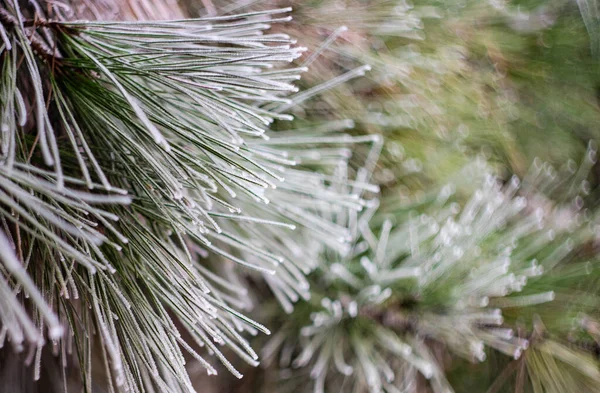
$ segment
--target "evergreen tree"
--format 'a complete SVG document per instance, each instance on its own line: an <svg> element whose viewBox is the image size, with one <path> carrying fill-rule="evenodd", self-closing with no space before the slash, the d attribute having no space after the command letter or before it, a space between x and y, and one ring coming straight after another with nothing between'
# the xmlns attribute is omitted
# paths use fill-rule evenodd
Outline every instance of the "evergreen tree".
<svg viewBox="0 0 600 393"><path fill-rule="evenodd" d="M168 2L73 1L69 3L4 0L0 1L0 262L0 392L40 391L132 392L257 391L449 392L453 391L600 392L596 191L597 57L598 6L590 1L501 2L305 1L295 3L234 1ZM233 384L227 375L243 379Z"/></svg>

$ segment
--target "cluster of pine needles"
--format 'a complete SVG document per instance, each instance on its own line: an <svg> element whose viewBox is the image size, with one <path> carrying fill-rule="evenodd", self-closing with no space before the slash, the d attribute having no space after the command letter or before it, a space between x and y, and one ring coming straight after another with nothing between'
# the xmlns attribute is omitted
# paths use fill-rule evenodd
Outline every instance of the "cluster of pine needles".
<svg viewBox="0 0 600 393"><path fill-rule="evenodd" d="M253 374L251 391L301 392L440 393L471 390L529 392L600 392L600 319L597 191L594 122L600 118L595 97L600 7L592 1L563 2L438 1L301 1L292 8L277 8L279 2L227 1L187 4L195 18L164 21L79 21L64 2L0 0L0 392L201 392L210 385L231 384L225 375ZM573 56L570 77L562 78L565 66L556 59L567 53ZM568 29L589 34L569 43ZM198 369L220 376L198 380ZM548 152L544 159L534 159L530 153Z"/></svg>

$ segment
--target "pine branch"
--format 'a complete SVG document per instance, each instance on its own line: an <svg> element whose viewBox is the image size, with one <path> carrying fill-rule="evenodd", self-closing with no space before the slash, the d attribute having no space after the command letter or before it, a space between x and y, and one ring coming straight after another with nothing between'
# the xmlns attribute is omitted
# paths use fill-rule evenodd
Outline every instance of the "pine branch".
<svg viewBox="0 0 600 393"><path fill-rule="evenodd" d="M580 217L581 205L572 203L580 198L581 188L571 182L564 206L538 205L540 198L539 190L557 189L552 185L565 179L580 182L573 168L555 176L545 165L534 166L521 184L515 178L503 185L486 174L485 167L475 164L457 175L455 180L418 206L408 206L412 212L398 210L392 219L400 224L394 230L389 220L383 221L378 238L369 227L369 211L359 222L360 234L355 244L352 258L322 266L324 283L312 289L320 295L321 301L298 311L264 349L263 356L271 362L280 348L282 365L302 374L302 367L308 367L315 384L306 390L326 391L346 380L358 391L401 391L418 385L418 375L425 377L435 392L453 391L441 362L433 354L431 343L442 345L453 355L477 362L486 360L486 346L515 359L525 356L527 363L538 356L549 356L548 347L561 348L556 360L572 364L572 372L582 375L581 385L588 388L600 381L595 360L581 351L568 349L557 342L555 337L534 332L539 323L523 328L531 333L515 335L519 324L512 315L521 316L533 308L541 313L547 303L554 313L541 315L549 322L557 317L556 308L562 309L559 318L576 318L573 312L597 305L598 299L590 300L589 305L571 304L560 298L570 291L557 285L544 286L542 282L568 274L569 268L559 267L571 254L575 245L595 238ZM461 210L456 203L450 203L453 193L463 193L467 187L477 187ZM583 279L591 273L574 265L574 276ZM581 167L585 171L589 157L594 160L595 148L593 144ZM552 382L537 373L533 378L543 386ZM553 334L565 337L560 328L553 328ZM562 386L563 391L572 391L572 387ZM565 372L564 381L572 378ZM295 357L287 356L291 348ZM428 216L429 210L438 216ZM422 211L418 216L413 209Z"/></svg>
<svg viewBox="0 0 600 393"><path fill-rule="evenodd" d="M2 200L4 217L19 213L6 232L20 231L28 237L14 246L30 276L3 273L5 293L22 284L35 302L30 323L1 320L17 350L33 347L38 380L42 346L40 339L48 329L55 346L77 358L85 389L91 390L92 348L97 348L88 331L98 331L100 354L110 388L117 391L147 389L193 391L182 353L184 349L212 375L218 370L199 353L203 346L235 376L242 377L222 352L223 346L254 367L258 357L242 334L270 333L267 328L235 310L249 307L244 292L230 283L232 262L262 275L285 307L310 294L305 276L316 266L316 258L326 245L343 254L348 249L347 217L364 206L363 192L375 188L368 183L369 170L362 169L359 181L349 180L347 146L358 143L381 144L377 137L357 138L323 129L309 138L293 139L267 135L270 123L292 118L268 107L269 102L288 103L301 69L283 67L303 53L286 34L265 34L271 23L287 21L286 9L194 20L150 22L48 22L41 13L30 28L21 14L20 7L4 7L8 45L2 46L3 170L23 188L17 188L8 180L0 184L9 192ZM37 53L31 35L49 42L58 52ZM20 316L24 314L16 297L2 312ZM19 340L21 328L40 332ZM69 335L58 337L58 326L68 327ZM15 259L9 252L4 258L4 266ZM211 265L198 257L212 255ZM36 297L35 287L46 288ZM99 202L105 210L92 207Z"/></svg>

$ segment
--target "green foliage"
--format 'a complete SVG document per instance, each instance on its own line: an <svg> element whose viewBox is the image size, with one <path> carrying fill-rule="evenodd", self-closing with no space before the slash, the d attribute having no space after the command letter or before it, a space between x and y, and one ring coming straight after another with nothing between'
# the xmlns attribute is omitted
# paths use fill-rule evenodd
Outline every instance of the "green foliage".
<svg viewBox="0 0 600 393"><path fill-rule="evenodd" d="M537 392L545 391L539 386L559 384L566 391L594 391L600 379L596 361L590 356L561 344L569 333L591 338L585 327L573 325L583 310L597 314L598 298L573 291L577 281L589 281L595 271L588 263L560 265L573 257L573 250L596 238L596 229L580 208L581 195L585 194L572 170L549 177L549 165L535 165L520 183L516 178L504 185L486 172L485 166L475 163L462 171L454 181L441 188L435 198L384 215L386 219L374 233L368 225L370 212L358 220L359 235L351 257L322 266L323 279L313 280L313 291L320 294L321 304L314 304L309 320L304 309L304 323L293 318L265 347L272 357L278 352L273 348L280 347L282 358L290 345L298 348L284 365L292 369L308 366L317 392L330 391L343 384L351 391L387 392L414 391L424 376L435 392L447 392L465 385L460 379L452 387L446 378L444 361L435 352L446 352L473 362L484 362L492 349L515 359L524 357L531 376L526 381ZM553 205L538 191L555 189L564 181L575 199L567 198L564 204ZM540 362L567 362L572 369L557 383L549 370L539 372ZM471 195L462 207L452 200L465 193ZM549 321L547 332L541 321Z"/></svg>
<svg viewBox="0 0 600 393"><path fill-rule="evenodd" d="M597 7L592 1L420 1L413 3L385 0L293 3L293 11L274 2L205 1L208 16L178 21L128 22L67 20L64 6L1 0L0 15L0 340L34 366L33 379L40 379L45 368L56 367L52 390L67 389L67 368L74 369L76 390L194 392L193 363L214 374L225 368L238 379L242 373L260 373L262 391L446 392L470 391L595 392L600 384L597 351L600 334L598 307L596 143L598 114ZM51 349L58 356L48 364L41 357ZM262 371L248 370L262 362Z"/></svg>
<svg viewBox="0 0 600 393"><path fill-rule="evenodd" d="M300 68L280 68L303 53L286 34L264 34L271 24L288 20L287 9L184 21L135 23L107 22L32 21L22 14L31 11L12 2L1 3L3 42L0 52L2 75L2 159L3 266L1 286L5 299L1 306L3 342L7 338L15 350L34 350L37 380L46 329L55 348L78 357L85 390L92 391L92 355L102 359L110 390L142 391L146 389L193 391L182 350L188 352L212 374L218 371L196 351L203 345L235 375L241 377L219 349L226 346L250 364L257 365L257 356L241 333L269 333L268 329L235 310L249 307L245 289L235 284L233 262L262 276L285 306L310 295L304 275L314 268L319 251L325 245L344 254L348 236L342 221L347 212L362 209L361 190L371 188L366 177L353 183L345 172L349 145L377 140L318 131L298 137L268 136L267 127L276 119L290 120L280 109L302 99L291 83L299 77ZM199 257L212 255L212 269ZM92 330L99 335L99 350L95 342ZM32 308L29 317L21 304ZM70 334L61 335L63 325Z"/></svg>

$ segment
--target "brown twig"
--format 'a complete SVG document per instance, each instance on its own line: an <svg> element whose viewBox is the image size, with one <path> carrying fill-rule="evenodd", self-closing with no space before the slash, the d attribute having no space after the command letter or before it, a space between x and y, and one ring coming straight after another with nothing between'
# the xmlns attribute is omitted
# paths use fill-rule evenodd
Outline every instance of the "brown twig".
<svg viewBox="0 0 600 393"><path fill-rule="evenodd" d="M412 332L416 330L417 322L416 316L405 312L402 310L402 306L397 304L388 307L372 306L364 306L360 308L358 315L378 322L380 324L397 332ZM350 299L342 296L340 300L347 309Z"/></svg>
<svg viewBox="0 0 600 393"><path fill-rule="evenodd" d="M47 26L51 27L56 25L54 22L43 20L37 18L32 21L27 21L23 23L23 28L31 27L32 30L29 38L30 44L35 53L44 61L49 63L58 62L63 58L59 51L55 48L50 48L42 38L37 33L35 29L40 26ZM0 8L0 21L7 30L15 30L19 28L19 23L18 19L4 8Z"/></svg>

